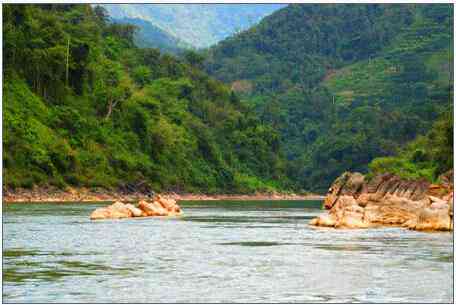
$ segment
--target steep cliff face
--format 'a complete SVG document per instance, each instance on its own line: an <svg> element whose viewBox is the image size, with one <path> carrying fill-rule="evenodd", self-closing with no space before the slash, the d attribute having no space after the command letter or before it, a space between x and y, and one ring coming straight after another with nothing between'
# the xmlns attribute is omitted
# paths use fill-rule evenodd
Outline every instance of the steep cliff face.
<svg viewBox="0 0 456 305"><path fill-rule="evenodd" d="M365 228L388 225L405 227L416 230L442 230L446 231L453 230L453 172L451 171L439 177L439 184L432 184L424 180L405 180L393 174L384 174L376 176L369 180L361 174L346 172L336 179L330 188L324 202L324 207L329 211L310 221L311 225L341 228Z"/></svg>

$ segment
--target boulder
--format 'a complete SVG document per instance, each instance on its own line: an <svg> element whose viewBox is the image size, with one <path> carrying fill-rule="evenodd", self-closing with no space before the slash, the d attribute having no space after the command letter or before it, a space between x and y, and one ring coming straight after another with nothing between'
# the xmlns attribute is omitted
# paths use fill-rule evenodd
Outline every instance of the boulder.
<svg viewBox="0 0 456 305"><path fill-rule="evenodd" d="M165 199L157 196L155 201L151 202L147 202L143 200L139 201L137 208L131 204L125 204L121 202L116 202L109 206L97 209L90 215L90 219L94 220L99 219L111 219L133 217L160 216L174 216L179 215L182 213L180 208L174 200L170 199Z"/></svg>
<svg viewBox="0 0 456 305"><path fill-rule="evenodd" d="M448 189L443 186L444 185L438 184L431 184L427 192L427 195L441 198L448 194Z"/></svg>
<svg viewBox="0 0 456 305"><path fill-rule="evenodd" d="M155 205L152 204L143 200L142 200L138 202L138 207L145 215L146 216L158 216Z"/></svg>
<svg viewBox="0 0 456 305"><path fill-rule="evenodd" d="M443 185L444 187L453 189L453 181L454 177L453 170L449 170L449 171L439 176L438 179L439 183Z"/></svg>
<svg viewBox="0 0 456 305"><path fill-rule="evenodd" d="M143 211L131 204L126 204L125 207L131 211L133 217L141 217L143 213L141 212Z"/></svg>
<svg viewBox="0 0 456 305"><path fill-rule="evenodd" d="M357 196L361 191L364 184L364 176L358 173L345 172L338 178L334 182L329 189L324 201L324 207L327 209L331 209L337 201L338 197L344 195Z"/></svg>
<svg viewBox="0 0 456 305"><path fill-rule="evenodd" d="M358 204L362 207L366 207L369 202L372 201L371 194L366 193L362 193L357 199Z"/></svg>
<svg viewBox="0 0 456 305"><path fill-rule="evenodd" d="M324 208L329 210L330 209L333 207L336 202L338 198L337 195L332 194L330 193L331 194L327 194L324 200Z"/></svg>
<svg viewBox="0 0 456 305"><path fill-rule="evenodd" d="M96 210L91 213L90 218L91 220L104 219L110 218L110 212L108 208L97 208Z"/></svg>
<svg viewBox="0 0 456 305"><path fill-rule="evenodd" d="M115 211L123 213L129 214L131 213L125 204L119 201L116 201L111 205L107 207Z"/></svg>
<svg viewBox="0 0 456 305"><path fill-rule="evenodd" d="M331 186L328 191L328 194L332 194L336 196L338 196L341 192L346 182L349 178L351 173L347 172L345 172L339 177L335 180Z"/></svg>
<svg viewBox="0 0 456 305"><path fill-rule="evenodd" d="M132 217L133 215L131 211L121 202L116 202L111 205L107 207L103 208L99 208L94 211L90 216L90 219L94 220L99 219L110 219L125 218Z"/></svg>
<svg viewBox="0 0 456 305"><path fill-rule="evenodd" d="M329 211L310 221L309 225L322 226L328 226L338 228L364 228L380 226L402 226L417 230L452 230L453 204L453 188L452 181L446 176L440 179L446 184L431 184L424 180L407 180L388 173L375 176L368 181L359 173L345 172L335 180L329 189L324 201L324 207Z"/></svg>
<svg viewBox="0 0 456 305"><path fill-rule="evenodd" d="M349 198L344 198L345 201L348 201L346 205L342 209L341 217L338 218L335 225L336 228L367 228L369 224L364 221L364 208L363 208L357 204L353 197L347 197Z"/></svg>
<svg viewBox="0 0 456 305"><path fill-rule="evenodd" d="M310 225L328 227L334 227L336 223L336 221L333 215L329 215L328 213L325 213L313 219L309 222Z"/></svg>
<svg viewBox="0 0 456 305"><path fill-rule="evenodd" d="M369 180L365 189L366 192L369 193L376 193L380 186L386 181L390 179L393 175L389 174L381 174L383 175L378 175Z"/></svg>
<svg viewBox="0 0 456 305"><path fill-rule="evenodd" d="M181 214L181 210L174 199L167 199L162 197L158 195L158 196L155 197L155 201L159 203L163 209L164 209L168 212L170 216L173 215L179 215Z"/></svg>
<svg viewBox="0 0 456 305"><path fill-rule="evenodd" d="M453 216L453 203L454 199L452 195L449 200L449 214L452 218Z"/></svg>
<svg viewBox="0 0 456 305"><path fill-rule="evenodd" d="M412 221L407 224L409 229L424 231L448 231L452 229L452 221L450 215L448 214L448 210L442 209L435 209L423 208L419 213L415 221Z"/></svg>
<svg viewBox="0 0 456 305"><path fill-rule="evenodd" d="M430 199L431 203L429 207L432 209L444 209L448 210L449 206L449 202L436 197L430 196L427 197Z"/></svg>
<svg viewBox="0 0 456 305"><path fill-rule="evenodd" d="M139 202L138 207L140 209L147 215L145 216L167 216L168 214L167 210L163 208L159 202L155 201L151 203L147 202L143 200Z"/></svg>
<svg viewBox="0 0 456 305"><path fill-rule="evenodd" d="M361 191L364 184L364 177L362 174L358 173L353 173L349 175L348 174L348 178L343 188L343 192L340 194L346 195L357 196L357 194Z"/></svg>
<svg viewBox="0 0 456 305"><path fill-rule="evenodd" d="M157 201L153 201L151 204L154 208L156 215L154 216L167 216L169 214L168 211L161 202Z"/></svg>

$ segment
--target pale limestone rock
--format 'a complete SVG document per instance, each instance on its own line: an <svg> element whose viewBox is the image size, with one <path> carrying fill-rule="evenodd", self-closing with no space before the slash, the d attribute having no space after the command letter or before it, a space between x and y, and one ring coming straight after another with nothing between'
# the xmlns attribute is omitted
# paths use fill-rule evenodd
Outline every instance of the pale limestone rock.
<svg viewBox="0 0 456 305"><path fill-rule="evenodd" d="M365 228L384 225L402 226L417 230L452 230L453 202L453 185L448 178L445 185L432 185L424 180L411 181L402 179L392 174L384 174L376 176L367 182L361 174L345 172L338 178L334 182L330 188L324 202L324 207L329 211L310 221L310 225L327 226L338 228Z"/></svg>
<svg viewBox="0 0 456 305"><path fill-rule="evenodd" d="M311 225L318 226L330 227L334 227L336 223L336 221L333 216L328 214L329 213L324 213L316 218L312 219L309 224Z"/></svg>
<svg viewBox="0 0 456 305"><path fill-rule="evenodd" d="M152 202L147 202L143 200L139 202L137 207L131 204L124 204L121 202L116 202L109 206L102 208L96 209L90 216L91 219L110 219L121 218L136 217L159 216L174 216L181 215L182 211L175 201L171 199L165 199L158 196L155 198L159 199Z"/></svg>
<svg viewBox="0 0 456 305"><path fill-rule="evenodd" d="M125 207L131 211L133 217L141 217L142 215L142 210L141 210L133 205L131 204L126 204Z"/></svg>
<svg viewBox="0 0 456 305"><path fill-rule="evenodd" d="M452 229L452 221L450 215L448 214L448 210L440 209L434 210L427 208L425 208L420 211L416 220L416 223L410 224L409 228L414 230L431 231L438 231L440 230L447 231Z"/></svg>
<svg viewBox="0 0 456 305"><path fill-rule="evenodd" d="M132 217L132 213L123 203L119 202L116 202L111 205L107 207L103 208L96 209L90 216L90 219L94 220L99 219L110 219L125 218Z"/></svg>
<svg viewBox="0 0 456 305"><path fill-rule="evenodd" d="M110 210L109 212L108 208L97 208L96 210L91 213L90 218L92 220L102 219L106 219L109 218L110 214Z"/></svg>

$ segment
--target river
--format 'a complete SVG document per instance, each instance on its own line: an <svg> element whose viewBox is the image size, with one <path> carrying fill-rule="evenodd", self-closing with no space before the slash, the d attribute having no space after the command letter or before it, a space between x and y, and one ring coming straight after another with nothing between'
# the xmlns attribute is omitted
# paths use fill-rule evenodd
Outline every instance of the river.
<svg viewBox="0 0 456 305"><path fill-rule="evenodd" d="M130 302L200 302L334 302L453 302L453 233L425 233L396 228L384 228L364 230L335 230L308 226L308 221L320 213L321 201L265 201L251 202L215 201L197 202L180 202L186 216L178 218L142 218L120 220L90 221L88 217L91 211L103 204L3 204L3 302Z"/></svg>

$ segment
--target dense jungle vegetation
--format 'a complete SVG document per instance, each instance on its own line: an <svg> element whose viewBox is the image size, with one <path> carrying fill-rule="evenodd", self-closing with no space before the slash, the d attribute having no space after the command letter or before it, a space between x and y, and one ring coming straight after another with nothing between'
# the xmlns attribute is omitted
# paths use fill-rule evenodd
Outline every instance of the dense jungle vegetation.
<svg viewBox="0 0 456 305"><path fill-rule="evenodd" d="M25 187L53 185L63 188L69 186L121 188L128 184L148 186L157 191L220 192L246 193L287 188L288 182L285 173L285 162L280 153L279 135L270 124L263 122L250 107L241 103L237 96L221 83L200 70L201 57L192 52L178 59L150 48L139 48L134 45L135 26L110 23L104 8L81 4L15 5L6 4L3 8L3 171L4 185L11 187Z"/></svg>
<svg viewBox="0 0 456 305"><path fill-rule="evenodd" d="M286 172L297 188L325 191L332 180L346 170L368 172L371 160L370 171L375 172L389 170L406 177L424 177L433 180L442 172L453 167L453 124L452 120L453 78L453 6L446 4L412 4L408 5L384 4L354 5L346 4L297 4L288 6L263 19L261 23L244 32L224 40L206 52L205 68L208 73L228 84L249 104L253 106L265 124L270 124L278 131L288 161Z"/></svg>
<svg viewBox="0 0 456 305"><path fill-rule="evenodd" d="M131 24L112 23L104 8L81 4L9 5L3 6L3 179L6 187L26 187L52 185L62 188L69 186L112 188L126 188L130 185L152 188L157 191L177 191L211 193L251 193L257 191L307 190L325 192L332 180L346 170L374 173L388 171L409 178L424 178L435 180L439 174L453 167L453 32L452 4L383 5L313 4L290 5L274 13L249 30L233 36L200 53L185 51L176 57L152 48L138 48L138 27ZM172 49L173 40L158 32L153 35Z"/></svg>

